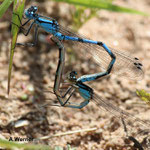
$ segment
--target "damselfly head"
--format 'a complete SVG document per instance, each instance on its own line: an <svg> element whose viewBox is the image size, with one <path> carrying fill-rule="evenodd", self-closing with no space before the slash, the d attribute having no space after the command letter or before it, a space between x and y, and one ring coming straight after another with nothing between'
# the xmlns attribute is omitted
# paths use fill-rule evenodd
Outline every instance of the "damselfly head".
<svg viewBox="0 0 150 150"><path fill-rule="evenodd" d="M25 10L25 14L27 18L32 19L34 18L36 14L35 14L37 10L37 6L31 6L31 7Z"/></svg>
<svg viewBox="0 0 150 150"><path fill-rule="evenodd" d="M76 79L77 72L75 71L71 71L68 75L67 79L71 82L76 82L77 78Z"/></svg>

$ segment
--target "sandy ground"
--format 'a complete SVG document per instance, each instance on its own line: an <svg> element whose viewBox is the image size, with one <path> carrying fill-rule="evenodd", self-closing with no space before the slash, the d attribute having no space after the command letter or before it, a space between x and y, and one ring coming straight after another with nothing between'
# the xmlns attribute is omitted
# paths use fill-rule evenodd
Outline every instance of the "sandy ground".
<svg viewBox="0 0 150 150"><path fill-rule="evenodd" d="M33 48L21 47L17 47L14 56L14 62L11 81L11 89L9 99L7 99L7 80L10 42L10 28L11 8L2 19L0 22L0 73L1 71L0 80L0 138L8 139L11 137L25 137L33 138L35 141L30 143L48 144L53 147L57 145L65 147L69 144L77 149L87 150L131 150L135 149L132 142L128 140L119 119L118 119L111 113L102 109L99 109L97 105L91 102L84 108L80 110L76 109L43 105L45 104L56 101L55 95L45 90L53 90L48 86L52 87L54 83L55 73L57 67L58 55L58 51L56 46L42 42L43 35L47 35L41 30L40 32L40 38L37 46ZM139 58L144 66L145 73L141 80L133 80L117 74L113 73L109 76L87 84L99 93L105 101L109 101L115 105L137 117L148 122L150 114L150 109L136 94L136 89L144 89L149 92L150 82L150 53L150 42L150 18L142 16L111 12L103 10L97 12L97 16L93 17L82 26L78 32L94 40L102 41L111 47L126 51L135 57ZM65 73L69 71L76 70L79 76L85 74L93 73L102 71L100 67L91 59L82 55L76 50L72 52L67 47ZM56 19L65 26L70 26L72 22L72 18L69 12L75 9L67 4L50 2L45 0L44 2L28 3L26 7L27 8L31 5L35 5L39 6L39 12L47 16L51 16ZM145 125L129 119L126 120L129 134L138 139L146 150L145 144L148 143L148 139L143 137L147 137L147 132L144 136L136 133L142 128L146 129ZM149 0L118 0L113 3L120 5L136 9L147 12L150 12L150 4ZM75 133L53 137L43 140L35 140L38 138L46 136L54 136L55 134L64 133L70 131L77 131L82 130L77 133ZM18 37L18 42L28 42L32 40L32 33L27 37L20 33ZM80 100L79 95L75 95L73 100Z"/></svg>

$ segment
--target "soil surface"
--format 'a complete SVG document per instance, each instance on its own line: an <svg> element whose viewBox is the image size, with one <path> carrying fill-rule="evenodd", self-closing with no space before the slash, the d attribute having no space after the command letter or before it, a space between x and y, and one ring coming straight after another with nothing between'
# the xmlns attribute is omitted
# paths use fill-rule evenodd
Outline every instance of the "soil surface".
<svg viewBox="0 0 150 150"><path fill-rule="evenodd" d="M10 42L11 43L10 23L12 12L12 8L10 8L0 21L0 68L0 138L6 139L18 137L23 138L33 138L34 140L25 143L32 143L45 144L54 147L58 145L66 148L68 144L77 149L88 150L132 150L136 149L133 142L129 140L121 122L119 118L115 117L114 113L119 116L118 113L113 112L109 107L107 111L91 101L87 106L81 109L76 109L64 107L50 106L58 102L55 95L51 91L54 84L56 70L58 62L58 48L50 41L48 41L49 37L43 30L39 30L39 35L37 47L16 47L14 56L9 98L7 95L7 84ZM149 128L148 119L150 122L150 108L137 96L136 91L143 89L149 92L150 82L150 18L148 17L123 13L109 12L105 10L99 10L97 15L88 20L79 30L79 33L93 40L103 41L107 45L114 48L129 54L140 59L144 67L144 76L141 76L141 80L137 79L133 76L134 80L119 74L117 70L108 76L88 83L91 88L103 98L104 102L109 102L117 107L131 114L132 118L125 117L125 122L127 126L128 135L133 137L140 142L144 149L148 149L148 143L150 148L150 141L148 141L148 133L138 133L143 129ZM78 76L95 73L103 71L90 56L88 53L81 54L80 47L73 49L66 46L66 60L64 74L64 78L68 72L75 70L78 72ZM40 2L27 2L26 9L32 5L38 6L40 14L53 17L61 24L66 27L72 28L74 17L71 12L75 12L75 7L64 3L56 3L45 0ZM150 13L150 0L117 0L113 2L115 4L131 8ZM27 37L20 32L18 36L18 42L32 42L34 29ZM82 101L81 97L77 94L72 97L72 101ZM132 70L132 68L125 65L121 67L127 68L126 73L132 74L128 68ZM134 118L133 116L145 121L147 124ZM86 10L87 15L90 10Z"/></svg>

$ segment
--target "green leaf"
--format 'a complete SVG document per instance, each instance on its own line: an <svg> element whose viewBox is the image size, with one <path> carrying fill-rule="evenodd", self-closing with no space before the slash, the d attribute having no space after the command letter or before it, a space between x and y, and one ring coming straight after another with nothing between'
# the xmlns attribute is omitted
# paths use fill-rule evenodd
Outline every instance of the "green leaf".
<svg viewBox="0 0 150 150"><path fill-rule="evenodd" d="M59 146L56 146L54 150L63 150L63 147Z"/></svg>
<svg viewBox="0 0 150 150"><path fill-rule="evenodd" d="M1 18L10 5L14 0L4 0L2 4L0 6L0 18Z"/></svg>
<svg viewBox="0 0 150 150"><path fill-rule="evenodd" d="M145 101L149 106L150 104L150 93L147 93L145 90L141 89L143 90L138 90L136 91L137 95L141 98L141 100Z"/></svg>
<svg viewBox="0 0 150 150"><path fill-rule="evenodd" d="M69 3L71 4L83 6L91 8L96 8L110 10L108 11L123 12L137 14L143 15L146 16L150 16L150 14L143 12L133 9L128 8L115 5L110 2L102 0L53 0L56 1Z"/></svg>
<svg viewBox="0 0 150 150"><path fill-rule="evenodd" d="M94 16L96 16L96 11L97 13L98 9L95 9L91 8L89 14L88 15L84 12L88 9L86 7L80 6L76 6L76 8L75 12L71 13L73 20L74 23L73 24L72 28L76 31L78 31L79 28L91 18Z"/></svg>
<svg viewBox="0 0 150 150"><path fill-rule="evenodd" d="M24 9L25 0L14 0L13 11L13 13L15 13L12 17L12 23L13 21L12 26L11 32L12 34L12 40L11 47L10 56L9 63L8 78L8 87L7 91L9 95L10 87L11 74L12 68L13 60L15 45L16 45L17 35L19 30L18 25L19 27L20 26L20 22L16 14L20 15L19 16L21 20L22 18L22 17ZM17 24L18 26L14 25L13 23Z"/></svg>
<svg viewBox="0 0 150 150"><path fill-rule="evenodd" d="M16 142L8 141L0 139L0 147L10 149L15 149L15 148L27 150L53 150L49 147L51 146L42 145L38 145L28 144L21 144Z"/></svg>

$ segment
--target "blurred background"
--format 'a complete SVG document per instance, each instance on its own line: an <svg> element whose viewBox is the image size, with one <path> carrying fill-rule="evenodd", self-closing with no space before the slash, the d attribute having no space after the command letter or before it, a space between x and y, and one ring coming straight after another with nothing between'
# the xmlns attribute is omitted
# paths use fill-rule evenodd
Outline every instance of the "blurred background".
<svg viewBox="0 0 150 150"><path fill-rule="evenodd" d="M14 56L9 99L7 99L7 88L8 68L11 39L11 28L12 6L11 6L0 21L0 80L0 131L1 129L0 138L9 139L9 137L30 137L35 139L45 136L52 136L58 133L80 130L89 129L89 132L81 132L69 135L55 137L42 140L36 140L35 143L50 145L52 148L58 145L64 148L69 144L73 148L85 150L98 149L111 149L115 150L126 149L133 149L133 143L123 139L125 135L122 126L116 118L111 114L98 108L94 103L90 102L86 107L81 110L61 107L57 107L45 105L48 102L57 102L55 95L50 92L45 92L49 90L52 91L51 87L53 87L58 60L58 48L49 40L50 35L41 30L39 32L38 43L36 47L16 47ZM93 9L72 5L65 3L46 0L39 1L27 1L25 7L28 8L32 5L38 6L38 13L42 15L55 18L62 26L70 28L89 38L94 40L103 41L107 45L121 51L125 51L138 58L142 61L145 69L145 73L142 80L136 81L114 74L95 81L89 82L88 85L98 92L104 99L112 102L119 107L144 120L148 120L150 113L149 107L137 97L136 90L144 89L149 92L150 80L150 52L150 18L140 15L124 13L119 13L105 10ZM102 71L100 67L90 58L86 58L78 52L78 48L76 49L66 46L66 61L64 74L75 69L78 73L78 76L95 73ZM150 13L150 0L114 0L113 4L139 10L145 12ZM26 38L20 31L17 42L32 42L34 27ZM80 100L79 96L75 94L75 100Z"/></svg>

